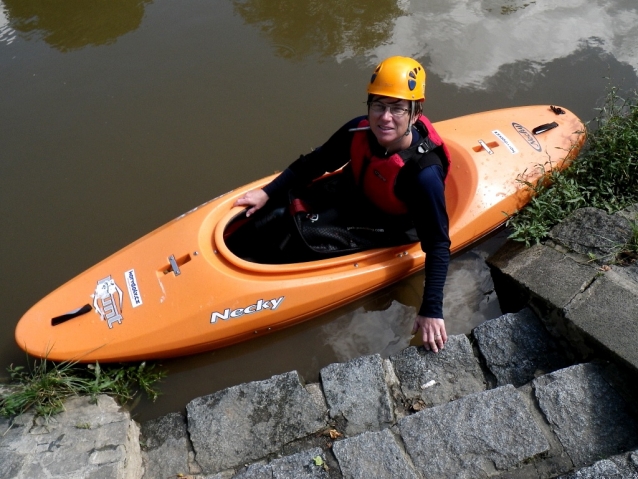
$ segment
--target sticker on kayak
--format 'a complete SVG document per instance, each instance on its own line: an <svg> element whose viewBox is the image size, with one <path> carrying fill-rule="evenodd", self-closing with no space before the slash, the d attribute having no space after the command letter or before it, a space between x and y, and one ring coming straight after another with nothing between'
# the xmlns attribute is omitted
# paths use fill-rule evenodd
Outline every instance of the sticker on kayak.
<svg viewBox="0 0 638 479"><path fill-rule="evenodd" d="M102 320L107 322L109 328L113 328L113 323L118 322L120 325L123 318L122 313L122 298L123 294L121 289L117 285L110 275L105 278L98 281L95 291L91 296L93 299L93 305L95 310L100 316Z"/></svg>
<svg viewBox="0 0 638 479"><path fill-rule="evenodd" d="M533 134L523 126L513 121L512 125L514 128L528 144L538 152L543 152L540 144Z"/></svg>
<svg viewBox="0 0 638 479"><path fill-rule="evenodd" d="M268 310L275 311L284 299L284 295L278 298L265 301L261 299L254 304L248 305L247 307L239 308L232 310L229 308L225 309L223 313L217 312L212 312L210 322L212 323L216 323L217 319L227 320L231 318L237 318L242 316L260 312L264 310Z"/></svg>
<svg viewBox="0 0 638 479"><path fill-rule="evenodd" d="M498 130L493 130L492 132L504 145L510 152L511 154L515 154L519 152L517 149L513 144L503 133Z"/></svg>
<svg viewBox="0 0 638 479"><path fill-rule="evenodd" d="M124 275L132 307L135 308L143 304L136 277L134 269L132 269L125 272Z"/></svg>

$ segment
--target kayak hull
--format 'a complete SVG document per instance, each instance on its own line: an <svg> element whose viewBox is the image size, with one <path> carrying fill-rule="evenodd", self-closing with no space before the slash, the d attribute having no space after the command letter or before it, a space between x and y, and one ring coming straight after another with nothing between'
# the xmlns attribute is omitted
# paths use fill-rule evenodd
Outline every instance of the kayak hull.
<svg viewBox="0 0 638 479"><path fill-rule="evenodd" d="M266 185L274 177L268 177L234 190L192 210L143 237L69 281L34 305L19 321L15 333L17 344L31 355L58 361L103 362L146 360L191 354L225 346L292 325L338 307L399 280L423 268L425 256L418 244L372 250L340 257L295 264L272 265L252 263L235 256L224 243L225 227L244 210L231 205L246 191ZM564 167L576 155L584 140L583 125L570 111L557 116L548 106L530 106L476 114L436 123L435 127L452 153L452 166L446 185L446 198L453 252L467 247L503 224L508 216L529 202L530 192L524 182L535 183L545 171ZM535 136L532 131L536 126L554 123L558 126Z"/></svg>

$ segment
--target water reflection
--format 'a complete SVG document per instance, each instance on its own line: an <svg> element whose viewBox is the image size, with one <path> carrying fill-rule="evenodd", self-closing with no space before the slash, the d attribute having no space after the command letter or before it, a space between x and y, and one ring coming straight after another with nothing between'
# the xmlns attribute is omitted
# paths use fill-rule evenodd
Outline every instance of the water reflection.
<svg viewBox="0 0 638 479"><path fill-rule="evenodd" d="M335 57L346 53L352 56L357 56L368 50L388 41L393 19L405 14L401 3L394 0L376 0L372 2L343 2L339 0L332 0L301 2L294 0L273 1L269 0L233 0L234 8L247 23L257 27L272 40L280 57L296 60L302 60L309 56Z"/></svg>
<svg viewBox="0 0 638 479"><path fill-rule="evenodd" d="M9 20L8 20L4 5L0 1L0 43L11 44L15 39L15 32L9 25Z"/></svg>
<svg viewBox="0 0 638 479"><path fill-rule="evenodd" d="M441 78L444 82L464 88L489 89L501 83L489 80L505 72L519 88L530 88L534 78L543 73L547 63L593 47L603 54L609 54L638 70L638 11L634 1L626 0L569 0L561 2L518 0L433 0L425 1L408 0L350 3L334 2L273 2L269 0L234 0L234 6L247 23L256 26L272 40L279 56L299 60L309 55L332 56L338 60L365 58L369 64L374 64L386 57L398 54L424 59L427 70Z"/></svg>
<svg viewBox="0 0 638 479"><path fill-rule="evenodd" d="M518 0L438 0L425 2L411 1L404 15L395 19L393 30L387 43L376 47L367 53L371 63L397 52L421 58L428 57L427 69L449 83L465 88L484 89L490 86L489 80L507 66L519 62L518 75L521 79L528 79L543 72L545 64L593 46L638 70L638 11L635 3L627 0L569 0L561 2Z"/></svg>
<svg viewBox="0 0 638 479"><path fill-rule="evenodd" d="M379 353L385 358L398 353L410 345L410 338L408 334L412 327L416 313L416 308L406 306L394 301L387 310L375 311L366 311L363 307L342 316L324 326L322 331L326 347L331 347L338 361L343 362L361 356Z"/></svg>
<svg viewBox="0 0 638 479"><path fill-rule="evenodd" d="M151 0L62 0L54 2L46 0L4 0L4 15L2 3L0 3L0 41L7 34L3 32L2 18L6 19L8 26L30 38L41 39L51 46L63 52L76 50L89 45L95 46L113 43L118 37L139 28L143 17L145 5L151 3Z"/></svg>

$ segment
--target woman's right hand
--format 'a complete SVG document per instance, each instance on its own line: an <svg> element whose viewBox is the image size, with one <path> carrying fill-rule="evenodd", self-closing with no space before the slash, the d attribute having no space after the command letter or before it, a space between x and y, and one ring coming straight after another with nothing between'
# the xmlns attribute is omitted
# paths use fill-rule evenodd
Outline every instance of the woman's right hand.
<svg viewBox="0 0 638 479"><path fill-rule="evenodd" d="M247 192L242 196L236 200L233 206L247 206L251 207L245 212L247 218L264 206L270 197L261 189L256 190L251 190Z"/></svg>

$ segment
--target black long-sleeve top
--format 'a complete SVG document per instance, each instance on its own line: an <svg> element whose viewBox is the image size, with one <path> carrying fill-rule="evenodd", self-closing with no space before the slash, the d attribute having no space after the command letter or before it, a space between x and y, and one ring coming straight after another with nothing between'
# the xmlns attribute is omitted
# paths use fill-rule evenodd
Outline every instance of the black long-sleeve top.
<svg viewBox="0 0 638 479"><path fill-rule="evenodd" d="M445 172L439 164L434 164L421 169L404 167L398 176L394 193L407 204L409 216L414 225L423 250L426 254L424 292L419 314L426 317L443 318L443 292L450 256L449 223L445 203L444 188ZM332 135L325 144L295 161L263 190L271 197L296 186L304 185L328 172L336 171L350 161L350 149L354 132L348 131L358 126L363 117L358 117L348 122ZM389 156L383 147L377 143L373 134L369 133L370 146L375 155L380 157ZM417 145L422 137L414 126L412 132L412 145Z"/></svg>

